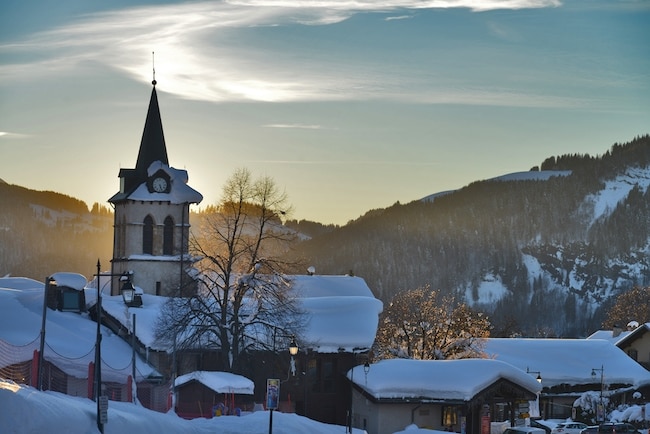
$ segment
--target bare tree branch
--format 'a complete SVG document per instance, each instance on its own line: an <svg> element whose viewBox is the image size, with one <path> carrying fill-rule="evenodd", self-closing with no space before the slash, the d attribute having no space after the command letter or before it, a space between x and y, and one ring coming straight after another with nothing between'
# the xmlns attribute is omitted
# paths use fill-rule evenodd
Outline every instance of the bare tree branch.
<svg viewBox="0 0 650 434"><path fill-rule="evenodd" d="M190 240L192 253L202 258L196 265L200 279L199 289L194 297L170 303L159 329L159 338L169 340L171 336L181 348L210 347L218 352L221 369L239 372L240 355L254 348L260 349L269 348L278 328L283 336L289 333L299 336L299 331L304 320L290 289L290 282L285 276L295 270L297 265L284 259L296 238L295 233L283 226L280 216L290 211L285 193L280 191L273 180L267 176L255 180L247 169L240 169L224 184L222 199L211 213L203 215L196 234Z"/></svg>

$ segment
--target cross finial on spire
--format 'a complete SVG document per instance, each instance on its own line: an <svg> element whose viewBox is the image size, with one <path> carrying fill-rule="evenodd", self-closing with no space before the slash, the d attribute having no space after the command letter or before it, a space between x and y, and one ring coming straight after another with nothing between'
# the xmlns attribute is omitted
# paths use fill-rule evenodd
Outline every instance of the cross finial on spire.
<svg viewBox="0 0 650 434"><path fill-rule="evenodd" d="M155 78L155 52L152 51L152 61L153 75L153 79L152 83L154 86L158 83L157 82Z"/></svg>

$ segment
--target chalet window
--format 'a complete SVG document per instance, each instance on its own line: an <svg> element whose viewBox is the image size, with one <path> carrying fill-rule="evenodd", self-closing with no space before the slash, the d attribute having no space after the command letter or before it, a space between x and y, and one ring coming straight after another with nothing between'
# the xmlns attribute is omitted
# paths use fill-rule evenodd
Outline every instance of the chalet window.
<svg viewBox="0 0 650 434"><path fill-rule="evenodd" d="M153 254L153 218L149 215L147 215L144 220L143 225L144 223L143 230L143 245L142 249L144 254Z"/></svg>
<svg viewBox="0 0 650 434"><path fill-rule="evenodd" d="M174 223L172 218L169 216L164 219L163 245L163 255L173 255L173 239Z"/></svg>

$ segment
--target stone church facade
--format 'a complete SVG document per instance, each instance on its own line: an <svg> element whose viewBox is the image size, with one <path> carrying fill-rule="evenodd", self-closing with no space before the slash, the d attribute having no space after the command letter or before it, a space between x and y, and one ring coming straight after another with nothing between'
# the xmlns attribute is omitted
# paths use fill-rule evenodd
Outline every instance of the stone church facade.
<svg viewBox="0 0 650 434"><path fill-rule="evenodd" d="M187 295L193 291L193 281L188 274L193 261L188 252L189 225L189 206L201 202L203 196L187 184L188 178L186 171L173 168L169 164L154 80L146 121L135 168L119 170L120 190L108 200L114 207L114 232L113 255L111 262L111 295L119 295L122 275L127 276L135 286L147 294L167 296Z"/></svg>

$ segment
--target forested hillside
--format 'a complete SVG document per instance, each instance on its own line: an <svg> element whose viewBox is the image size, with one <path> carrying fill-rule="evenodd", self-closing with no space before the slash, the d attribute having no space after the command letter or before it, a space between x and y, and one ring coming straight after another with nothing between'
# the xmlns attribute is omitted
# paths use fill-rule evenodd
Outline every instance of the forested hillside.
<svg viewBox="0 0 650 434"><path fill-rule="evenodd" d="M99 257L103 264L108 265L111 257L112 243L112 212L95 204L90 211L84 202L65 195L53 192L31 190L18 186L0 182L0 275L8 275L26 277L41 280L55 272L64 271L81 273L90 279Z"/></svg>
<svg viewBox="0 0 650 434"><path fill-rule="evenodd" d="M600 327L605 309L615 295L636 285L648 285L650 281L648 258L650 217L650 136L644 136L625 144L616 144L601 156L571 155L550 158L523 175L476 182L462 189L411 203L373 211L343 227L303 243L300 251L322 274L351 272L365 278L378 297L388 302L397 291L427 285L451 294L488 313L495 327L493 335L556 336L583 336Z"/></svg>
<svg viewBox="0 0 650 434"><path fill-rule="evenodd" d="M453 296L488 314L493 325L492 336L541 336L582 337L599 328L615 296L637 285L650 286L650 136L646 135L624 144L615 144L600 156L572 154L549 158L529 171L476 182L456 191L434 194L421 200L372 211L342 227L303 221L288 221L285 225L305 235L295 254L307 265L314 265L318 274L353 273L364 278L379 298L388 303L396 292L428 285ZM78 272L91 279L98 257L106 269L112 255L113 219L111 209L94 204L90 212L84 202L58 193L34 191L0 181L0 273L41 279L57 271ZM191 214L193 233L200 225L194 224L201 215Z"/></svg>

